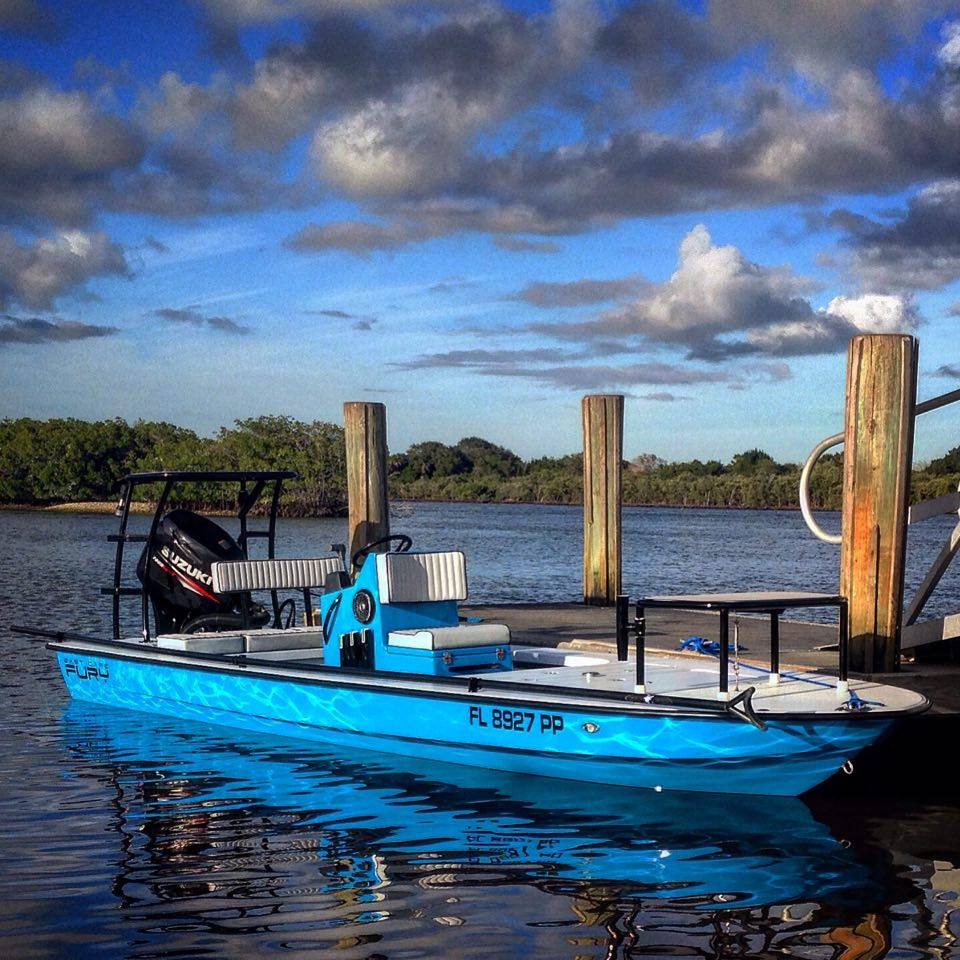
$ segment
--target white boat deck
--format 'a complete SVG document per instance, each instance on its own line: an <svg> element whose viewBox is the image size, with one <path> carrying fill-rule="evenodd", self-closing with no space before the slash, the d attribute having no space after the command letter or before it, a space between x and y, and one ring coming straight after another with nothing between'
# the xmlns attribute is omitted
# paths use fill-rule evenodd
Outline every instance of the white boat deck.
<svg viewBox="0 0 960 960"><path fill-rule="evenodd" d="M837 715L853 692L868 705L870 715L921 710L926 698L914 691L864 680L850 680L848 690L838 687L836 679L824 674L786 669L773 678L766 669L742 662L738 681L731 658L728 700L749 687L754 687L752 705L756 713ZM634 695L635 670L633 661L620 662L598 655L548 648L515 647L516 670L458 675L479 680L485 693L502 684L503 694L511 699L524 696L510 684L544 686L544 698L576 699L588 690ZM647 654L644 694L697 700L720 701L718 660L707 656ZM323 666L322 647L306 647L257 652L216 654L216 660L256 662L266 668L272 665L308 670ZM377 685L390 682L388 673L371 674ZM425 674L421 683L430 690L433 678ZM408 686L410 677L397 678L397 685ZM138 638L129 639L130 645L144 649Z"/></svg>
<svg viewBox="0 0 960 960"><path fill-rule="evenodd" d="M755 688L752 702L755 712L835 713L849 698L849 692L839 689L835 678L822 674L789 670L772 679L768 670L743 663L738 684L731 662L729 682L729 699L751 686ZM634 691L635 669L633 661L622 662L580 657L591 660L588 664L556 665L483 676L485 686L516 678L532 684L630 693ZM645 661L645 694L704 699L719 699L719 662L711 657L673 656L649 654ZM869 703L871 713L898 712L918 708L924 703L924 697L912 691L868 681L850 680L848 689Z"/></svg>

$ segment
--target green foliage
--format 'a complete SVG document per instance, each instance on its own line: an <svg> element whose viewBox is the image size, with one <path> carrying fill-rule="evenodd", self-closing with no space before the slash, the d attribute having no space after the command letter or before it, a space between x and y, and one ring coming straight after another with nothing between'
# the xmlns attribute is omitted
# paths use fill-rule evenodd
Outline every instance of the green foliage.
<svg viewBox="0 0 960 960"><path fill-rule="evenodd" d="M666 463L656 472L664 476L676 477L681 476L693 476L697 477L708 476L720 476L724 471L724 466L719 461L713 460L705 462L696 459L691 461L683 462Z"/></svg>
<svg viewBox="0 0 960 960"><path fill-rule="evenodd" d="M729 472L746 476L750 476L760 473L767 473L776 472L779 466L770 455L759 449L751 449L734 456L729 466Z"/></svg>
<svg viewBox="0 0 960 960"><path fill-rule="evenodd" d="M412 445L405 454L406 462L397 474L399 479L406 482L449 476L470 472L472 465L466 455L457 447L447 445L437 441L427 441Z"/></svg>
<svg viewBox="0 0 960 960"><path fill-rule="evenodd" d="M523 471L523 462L518 456L508 449L478 437L468 437L460 440L456 447L470 463L472 472L504 478L516 476Z"/></svg>
<svg viewBox="0 0 960 960"><path fill-rule="evenodd" d="M131 426L120 420L92 422L61 419L42 421L25 419L0 421L0 503L40 504L114 499L119 479L127 473L159 470L218 469L294 469L300 477L287 484L282 506L286 514L323 515L342 512L346 501L343 433L340 427L318 422L307 424L285 417L266 417L238 421L232 429L222 429L215 438L203 438L190 430L167 423L139 421ZM211 509L230 508L234 492L224 487L185 485L177 490L177 503ZM159 490L143 486L137 493L145 497L156 496Z"/></svg>
<svg viewBox="0 0 960 960"><path fill-rule="evenodd" d="M665 461L654 453L642 453L629 460L628 468L640 473L648 473L660 470L667 465Z"/></svg>
<svg viewBox="0 0 960 960"><path fill-rule="evenodd" d="M939 476L960 473L960 446L951 449L942 457L932 460L925 471L930 475Z"/></svg>
<svg viewBox="0 0 960 960"><path fill-rule="evenodd" d="M209 438L170 423L139 421L131 425L119 419L92 422L70 419L0 421L0 503L35 504L113 499L118 479L128 472L167 469L293 469L299 478L287 484L280 509L287 515L320 516L343 513L346 505L344 436L341 427L323 422L306 423L281 415L240 420ZM539 458L526 462L508 449L477 437L466 437L453 446L434 441L419 443L389 458L389 495L401 499L556 503L580 501L582 494L582 454ZM735 455L727 465L715 460L667 463L648 453L623 466L623 498L625 504L730 507L796 507L800 469L796 464L780 464L756 448ZM960 477L960 446L912 475L913 502L956 490ZM841 504L843 476L842 454L824 455L810 479L813 507L836 510ZM177 503L211 510L232 508L233 489L196 486L179 490ZM146 498L159 492L143 489Z"/></svg>
<svg viewBox="0 0 960 960"><path fill-rule="evenodd" d="M106 499L110 497L115 479L125 472L132 451L136 449L137 432L120 419L92 422L71 419L55 419L44 421L23 419L0 421L0 502L43 503Z"/></svg>

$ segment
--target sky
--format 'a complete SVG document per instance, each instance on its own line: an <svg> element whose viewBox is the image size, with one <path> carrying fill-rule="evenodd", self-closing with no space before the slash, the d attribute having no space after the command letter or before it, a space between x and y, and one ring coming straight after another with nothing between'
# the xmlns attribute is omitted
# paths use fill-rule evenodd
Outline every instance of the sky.
<svg viewBox="0 0 960 960"><path fill-rule="evenodd" d="M857 332L910 332L920 337L920 399L960 387L960 4L917 0L701 0L407 3L396 0L201 0L128 5L98 0L0 0L0 416L164 419L208 433L239 418L275 413L338 422L346 399L386 402L390 447L479 435L530 456L563 454L580 448L580 396L597 391L626 394L624 453L725 459L757 446L783 460L800 460L819 439L842 428L846 344ZM918 421L916 457L930 458L959 443L953 407Z"/></svg>

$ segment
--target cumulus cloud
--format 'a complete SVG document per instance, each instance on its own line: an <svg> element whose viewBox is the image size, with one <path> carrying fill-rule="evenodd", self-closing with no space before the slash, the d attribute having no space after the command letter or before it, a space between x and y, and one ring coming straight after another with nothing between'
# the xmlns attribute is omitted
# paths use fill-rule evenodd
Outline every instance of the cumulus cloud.
<svg viewBox="0 0 960 960"><path fill-rule="evenodd" d="M39 217L59 223L78 223L89 219L97 206L105 201L109 193L111 177L118 172L136 167L143 154L143 141L127 122L99 110L90 98L79 92L65 93L33 85L13 95L0 99L0 217L17 221Z"/></svg>
<svg viewBox="0 0 960 960"><path fill-rule="evenodd" d="M575 307L620 299L636 293L647 284L639 274L632 274L624 277L608 279L591 279L587 278L565 282L532 282L507 298L543 308Z"/></svg>
<svg viewBox="0 0 960 960"><path fill-rule="evenodd" d="M960 277L960 179L934 182L922 189L892 221L880 222L841 210L831 214L831 222L845 231L845 243L851 254L850 267L864 285L885 290L922 289L937 289Z"/></svg>
<svg viewBox="0 0 960 960"><path fill-rule="evenodd" d="M110 241L105 233L98 231L66 230L49 237L43 237L21 245L10 232L0 232L0 307L16 301L28 307L48 308L61 296L82 290L89 278L106 275L126 275L129 271L122 246Z"/></svg>
<svg viewBox="0 0 960 960"><path fill-rule="evenodd" d="M849 65L871 66L909 42L926 19L948 8L949 4L941 0L832 0L806 0L802 3L771 3L766 0L710 0L709 19L711 26L728 47L739 47L745 43L766 43L776 58L815 77L829 77L832 71L846 69Z"/></svg>
<svg viewBox="0 0 960 960"><path fill-rule="evenodd" d="M549 15L524 18L501 9L479 7L412 34L392 51L398 60L389 89L318 128L312 142L312 154L322 178L353 197L431 196L437 189L451 187L463 172L474 137L540 97L563 72L571 69L591 50L592 22L587 4L569 1L556 4Z"/></svg>
<svg viewBox="0 0 960 960"><path fill-rule="evenodd" d="M492 241L495 246L506 251L518 252L546 253L551 254L560 252L560 248L555 242L547 240L538 240L507 235L502 236L493 236Z"/></svg>
<svg viewBox="0 0 960 960"><path fill-rule="evenodd" d="M658 361L619 363L596 363L598 351L593 344L588 349L576 350L561 347L505 348L471 348L425 354L393 365L409 371L427 368L468 370L480 376L528 379L560 389L607 389L643 386L687 386L706 383L724 384L733 389L743 389L752 381L777 382L791 377L789 368L783 363L753 363L748 371L728 370L712 366L696 366ZM681 399L665 391L655 391L647 397L654 400ZM610 352L625 353L623 344Z"/></svg>
<svg viewBox="0 0 960 960"><path fill-rule="evenodd" d="M37 317L18 317L4 314L0 319L0 345L13 343L24 344L44 344L79 340L109 336L118 332L118 327L88 324L79 321L59 320L48 320Z"/></svg>
<svg viewBox="0 0 960 960"><path fill-rule="evenodd" d="M383 250L466 229L489 232L502 249L549 253L557 248L546 236L574 233L626 217L813 198L827 191L873 191L958 173L960 117L950 112L948 95L956 85L956 37L948 23L939 51L940 70L927 86L895 99L870 72L877 55L914 34L934 5L858 0L849 4L782 5L749 0L717 0L705 15L661 0L626 4L609 13L585 0L564 0L544 12L524 14L494 5L439 5L428 18L370 17L377 0L209 0L210 19L234 27L305 16L297 39L274 39L239 81L225 70L200 83L169 70L143 90L127 120L105 111L90 96L29 83L0 98L0 216L74 224L108 208L178 217L307 204L328 188L360 200L382 229L350 224L303 229L287 244L297 249ZM749 97L741 86L718 107L714 128L680 124L658 131L635 103L676 103L690 78L715 65L728 68L739 49L765 41L795 68L833 56L845 65L815 97L775 79ZM298 138L307 138L320 183L310 190L304 176L290 176L283 151ZM635 108L595 124L593 114L623 86L626 76ZM562 116L563 136L549 133L553 116Z"/></svg>
<svg viewBox="0 0 960 960"><path fill-rule="evenodd" d="M168 71L162 74L158 82L142 94L137 106L137 114L144 127L150 132L157 135L173 134L180 135L193 135L208 122L212 112L224 105L226 94L223 78L217 78L210 84L205 85L184 81L175 71Z"/></svg>
<svg viewBox="0 0 960 960"><path fill-rule="evenodd" d="M408 369L414 369L434 367L460 367L475 368L488 371L497 368L509 369L532 363L555 363L570 359L570 354L561 348L499 349L476 348L455 350L426 354L396 365Z"/></svg>
<svg viewBox="0 0 960 960"><path fill-rule="evenodd" d="M706 18L691 14L668 0L627 3L601 29L597 38L597 52L626 70L631 80L631 92L649 102L657 102L685 87L704 69L721 61L725 52Z"/></svg>
<svg viewBox="0 0 960 960"><path fill-rule="evenodd" d="M205 0L206 15L223 33L298 18L298 28L266 27L258 56L243 55L243 71L223 68L201 82L170 69L140 89L130 110L125 99L58 89L19 70L0 68L0 220L42 233L54 226L90 225L103 211L147 213L169 218L306 206L329 194L355 200L360 210L347 221L307 224L285 242L289 249L369 254L464 231L486 232L501 250L555 253L555 239L630 218L818 200L828 193L872 194L926 183L920 206L951 230L948 200L933 202L931 182L948 184L960 178L960 32L948 21L938 41L929 28L945 4L934 0L858 0L781 5L760 0L716 0L705 6L650 0L608 6L585 0L562 0L530 13L497 4L431 3L428 15L406 16L402 0ZM851 260L864 279L862 289L888 292L936 284L957 270L949 244L912 253L904 230L883 219L847 237ZM878 62L915 41L932 69L878 77ZM14 0L3 8L19 16L41 9L27 0Z"/></svg>
<svg viewBox="0 0 960 960"><path fill-rule="evenodd" d="M876 294L867 294L855 297L839 295L831 300L825 310L826 314L847 320L861 333L900 333L907 332L918 325L919 318L911 302L900 296Z"/></svg>
<svg viewBox="0 0 960 960"><path fill-rule="evenodd" d="M252 81L238 88L229 109L235 137L240 145L262 146L277 150L307 126L315 112L319 112L331 98L340 93L341 89L321 63L316 63L288 49L257 61Z"/></svg>
<svg viewBox="0 0 960 960"><path fill-rule="evenodd" d="M434 84L422 83L409 86L396 101L373 101L357 113L336 120L320 128L313 138L312 153L326 181L354 196L403 194L427 191L449 178L455 171L459 143L471 127L469 115L463 114L456 99L449 91Z"/></svg>
<svg viewBox="0 0 960 960"><path fill-rule="evenodd" d="M746 344L765 353L784 356L828 353L842 350L855 333L908 333L913 331L920 321L912 302L900 295L866 294L857 297L837 296L823 310L819 310L805 321L775 325L747 332Z"/></svg>
<svg viewBox="0 0 960 960"><path fill-rule="evenodd" d="M305 204L316 198L319 189L302 178L292 179L281 177L276 164L257 154L234 150L226 111L231 97L224 80L216 76L207 86L184 82L176 73L166 72L157 85L141 95L126 119L102 108L109 97L57 90L28 73L0 70L0 220L39 231L49 223L72 226L85 225L107 210L155 213L169 218Z"/></svg>
<svg viewBox="0 0 960 960"><path fill-rule="evenodd" d="M844 346L853 333L908 331L914 329L919 320L910 300L902 296L867 294L857 297L837 296L823 309L815 309L807 298L816 286L784 266L766 266L750 261L734 245L715 246L704 224L694 227L680 242L678 269L662 284L648 284L641 295L625 305L604 312L597 318L573 322L530 324L525 330L559 339L582 343L619 344L623 350L631 346L667 346L684 350L688 358L716 362L739 356L758 354L783 357L834 352Z"/></svg>
<svg viewBox="0 0 960 960"><path fill-rule="evenodd" d="M559 146L541 147L528 141L502 151L463 155L471 140L457 120L447 127L443 118L458 116L440 97L436 112L406 103L393 119L394 101L381 100L322 129L317 150L321 170L341 188L373 205L393 233L409 239L470 231L498 234L564 235L628 218L734 206L753 207L820 198L826 193L877 192L957 172L960 153L960 114L952 118L931 95L899 100L888 98L872 75L851 70L835 82L825 102L806 102L784 87L770 87L717 129L693 135L627 127Z"/></svg>
<svg viewBox="0 0 960 960"><path fill-rule="evenodd" d="M359 255L369 255L371 251L396 249L416 240L426 239L430 232L418 228L395 224L378 224L365 221L339 221L323 224L308 224L285 240L285 245L290 249L302 252L316 252L330 250L344 250Z"/></svg>
<svg viewBox="0 0 960 960"><path fill-rule="evenodd" d="M205 327L233 335L246 335L251 332L249 327L229 317L218 315L206 315L194 307L184 307L182 308L160 308L153 311L154 316L164 321L179 324L186 324L198 327Z"/></svg>
<svg viewBox="0 0 960 960"><path fill-rule="evenodd" d="M693 228L680 243L678 268L667 281L608 318L626 329L631 329L651 340L686 346L695 357L724 351L719 337L760 326L780 325L808 319L813 311L804 296L811 288L810 282L785 267L765 267L747 260L735 246L715 246L706 227L701 224Z"/></svg>
<svg viewBox="0 0 960 960"><path fill-rule="evenodd" d="M50 11L35 0L0 0L0 28L15 32L49 34L54 30L55 24L54 18Z"/></svg>
<svg viewBox="0 0 960 960"><path fill-rule="evenodd" d="M381 9L409 4L410 0L202 0L209 15L218 21L236 25L261 24L302 15L319 17L329 13L352 9L361 13L369 13Z"/></svg>
<svg viewBox="0 0 960 960"><path fill-rule="evenodd" d="M732 379L730 374L716 369L700 369L659 362L632 363L623 365L586 363L579 362L585 356L559 348L489 349L477 348L427 354L395 365L410 370L429 368L452 368L467 369L484 376L531 379L549 386L573 389L611 388L644 385L687 385L706 382L726 382Z"/></svg>
<svg viewBox="0 0 960 960"><path fill-rule="evenodd" d="M359 331L367 331L372 330L377 321L377 317L373 316L356 314L339 309L316 309L304 311L309 315L320 316L334 319L347 320L352 321L351 325L352 329Z"/></svg>

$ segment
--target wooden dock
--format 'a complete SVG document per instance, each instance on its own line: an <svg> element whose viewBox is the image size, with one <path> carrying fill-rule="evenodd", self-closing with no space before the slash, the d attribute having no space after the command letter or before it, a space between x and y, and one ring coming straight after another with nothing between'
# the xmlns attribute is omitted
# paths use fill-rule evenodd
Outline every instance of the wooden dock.
<svg viewBox="0 0 960 960"><path fill-rule="evenodd" d="M933 703L930 712L904 720L893 734L856 760L854 777L832 777L829 788L876 793L921 793L927 797L950 791L947 772L938 783L938 771L947 769L945 758L960 736L960 663L914 665L907 662L897 673L850 674L854 677L868 677L923 693ZM515 644L593 650L615 658L615 609L576 603L554 604L474 605L461 607L461 614L508 624ZM827 624L784 619L780 621L781 669L810 668L835 673L838 655L836 649L818 649L837 642L837 627ZM650 653L677 653L682 640L694 635L717 641L720 620L718 614L652 609L647 614L646 650ZM764 617L741 615L739 619L742 662L763 666L769 663L769 620Z"/></svg>
<svg viewBox="0 0 960 960"><path fill-rule="evenodd" d="M857 760L858 776L845 778L879 794L911 786L935 793L943 757L960 734L960 613L920 620L924 605L960 548L959 521L912 600L904 606L904 574L908 524L933 516L960 512L960 490L910 506L909 484L916 416L960 401L960 389L917 403L918 342L911 336L896 334L857 334L848 348L844 430L819 441L808 457L800 477L800 506L812 536L840 545L838 569L839 592L849 609L849 665L852 677L867 676L925 694L933 709L900 724L895 734ZM583 397L583 604L476 606L463 612L510 625L516 644L594 649L615 657L615 607L621 584L621 517L623 458L624 397L615 393ZM348 403L344 405L351 547L388 535L386 408L382 404ZM784 672L792 667L837 671L836 629L824 624L780 620L780 666ZM811 512L810 476L824 451L844 444L842 537L821 530ZM646 623L646 650L676 653L681 642L692 635L718 641L720 617L716 614L648 609ZM738 616L743 662L765 667L770 661L767 617Z"/></svg>

